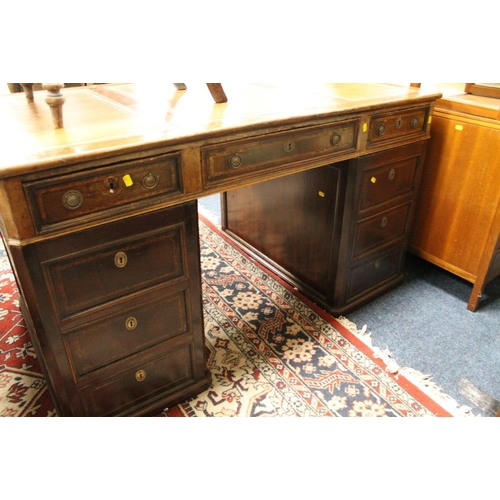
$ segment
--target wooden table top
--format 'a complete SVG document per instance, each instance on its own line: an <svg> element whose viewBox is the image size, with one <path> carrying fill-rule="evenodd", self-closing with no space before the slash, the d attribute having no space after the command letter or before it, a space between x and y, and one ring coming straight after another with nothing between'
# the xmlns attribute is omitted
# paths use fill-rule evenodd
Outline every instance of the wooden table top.
<svg viewBox="0 0 500 500"><path fill-rule="evenodd" d="M439 93L401 85L356 83L350 84L292 84L283 85L259 84L223 84L228 99L227 103L215 104L205 84L189 85L186 91L177 91L173 84L114 84L62 89L66 101L63 107L64 129L54 129L49 107L45 102L45 91L35 91L35 102L30 104L22 93L0 96L0 121L2 133L2 147L0 151L0 179L93 158L152 146L175 145L249 131L264 125L298 126L306 120L318 117L338 116L372 110L382 106L408 104L441 97Z"/></svg>

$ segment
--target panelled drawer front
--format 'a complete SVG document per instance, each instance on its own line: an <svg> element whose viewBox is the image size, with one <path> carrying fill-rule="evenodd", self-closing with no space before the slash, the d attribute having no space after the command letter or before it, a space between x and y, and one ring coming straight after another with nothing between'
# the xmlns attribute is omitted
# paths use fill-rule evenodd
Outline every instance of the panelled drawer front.
<svg viewBox="0 0 500 500"><path fill-rule="evenodd" d="M358 120L342 123L312 127L298 131L293 131L271 134L243 140L208 146L202 148L204 182L208 185L213 182L251 174L266 169L270 169L321 157L329 157L333 155L355 150L357 144Z"/></svg>
<svg viewBox="0 0 500 500"><path fill-rule="evenodd" d="M347 300L348 300L360 294L368 291L378 285L392 278L396 278L399 274L402 260L403 250L401 246L392 250L391 252L378 257L366 263L351 269L347 289Z"/></svg>
<svg viewBox="0 0 500 500"><path fill-rule="evenodd" d="M40 231L58 223L69 221L76 221L83 216L96 218L102 216L103 211L135 203L144 204L154 197L174 195L182 192L180 165L180 153L160 155L155 157L122 163L103 168L91 169L82 173L66 175L49 179L29 182L24 184L37 230Z"/></svg>
<svg viewBox="0 0 500 500"><path fill-rule="evenodd" d="M123 371L114 376L106 377L103 381L85 389L81 392L87 416L100 416L115 415L126 410L131 407L145 401L167 393L192 380L193 376L191 357L191 345L187 344L161 354L160 346L152 349L153 353L147 357L145 356L134 358Z"/></svg>
<svg viewBox="0 0 500 500"><path fill-rule="evenodd" d="M362 173L360 203L358 212L362 212L378 205L382 203L386 203L394 198L411 193L413 186L415 175L419 157L411 157L397 162L386 164L374 169L368 169Z"/></svg>
<svg viewBox="0 0 500 500"><path fill-rule="evenodd" d="M425 134L430 107L422 107L413 109L381 114L373 116L370 121L368 143L374 145L384 142L406 137L421 135Z"/></svg>
<svg viewBox="0 0 500 500"><path fill-rule="evenodd" d="M175 227L147 237L139 236L126 243L95 247L76 256L62 257L43 265L46 271L49 288L58 304L62 318L69 315L100 305L117 298L146 288L153 285L182 277L186 271L183 257L181 227ZM89 231L89 241L92 241L92 231Z"/></svg>
<svg viewBox="0 0 500 500"><path fill-rule="evenodd" d="M353 253L353 258L361 257L366 253L388 243L404 236L408 220L411 204L406 204L384 212L379 213L375 216L362 220L357 223L354 240Z"/></svg>
<svg viewBox="0 0 500 500"><path fill-rule="evenodd" d="M188 328L187 308L185 294L181 292L161 300L150 300L146 305L126 310L112 317L69 334L64 337L68 353L74 367L76 377L80 377L90 372L152 346L186 332Z"/></svg>

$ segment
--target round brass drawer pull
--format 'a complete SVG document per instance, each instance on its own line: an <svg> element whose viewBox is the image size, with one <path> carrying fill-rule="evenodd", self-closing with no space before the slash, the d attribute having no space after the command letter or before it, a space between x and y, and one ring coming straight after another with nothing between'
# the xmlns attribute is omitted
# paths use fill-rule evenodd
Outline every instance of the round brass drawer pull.
<svg viewBox="0 0 500 500"><path fill-rule="evenodd" d="M393 180L395 177L395 169L391 169L388 176L389 180Z"/></svg>
<svg viewBox="0 0 500 500"><path fill-rule="evenodd" d="M62 202L64 207L70 210L75 210L81 207L83 203L83 196L81 192L76 190L71 190L63 194Z"/></svg>
<svg viewBox="0 0 500 500"><path fill-rule="evenodd" d="M386 216L382 218L381 223L381 227L385 227L386 226L388 222L388 218Z"/></svg>
<svg viewBox="0 0 500 500"><path fill-rule="evenodd" d="M419 126L420 122L419 118L415 116L415 117L412 118L410 122L410 126L411 128L415 128Z"/></svg>
<svg viewBox="0 0 500 500"><path fill-rule="evenodd" d="M114 258L114 262L117 268L124 268L127 264L128 260L127 256L125 252L118 252L115 256Z"/></svg>
<svg viewBox="0 0 500 500"><path fill-rule="evenodd" d="M241 166L242 164L242 157L237 154L233 154L229 157L228 162L229 166L232 168L237 168Z"/></svg>
<svg viewBox="0 0 500 500"><path fill-rule="evenodd" d="M154 174L150 173L148 173L143 177L142 182L143 186L148 189L152 189L153 188L157 185L158 181L158 176Z"/></svg>
<svg viewBox="0 0 500 500"><path fill-rule="evenodd" d="M134 317L128 317L125 323L127 330L131 331L135 329L137 327L138 323L137 319Z"/></svg>
<svg viewBox="0 0 500 500"><path fill-rule="evenodd" d="M381 136L385 133L386 129L386 125L383 123L381 123L377 126L376 131L377 135Z"/></svg>
<svg viewBox="0 0 500 500"><path fill-rule="evenodd" d="M339 144L341 140L341 135L337 133L334 133L331 137L331 145L334 146Z"/></svg>
<svg viewBox="0 0 500 500"><path fill-rule="evenodd" d="M141 382L145 380L146 376L146 371L142 369L140 369L135 373L135 377L138 382Z"/></svg>

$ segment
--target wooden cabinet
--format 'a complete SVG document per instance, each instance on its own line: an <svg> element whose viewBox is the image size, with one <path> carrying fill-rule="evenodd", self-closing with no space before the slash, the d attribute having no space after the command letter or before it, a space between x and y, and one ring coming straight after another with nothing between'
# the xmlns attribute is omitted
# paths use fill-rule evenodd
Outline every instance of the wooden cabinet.
<svg viewBox="0 0 500 500"><path fill-rule="evenodd" d="M500 142L499 99L464 94L440 100L433 117L433 132L423 172L423 180L418 201L415 222L410 241L410 250L417 255L449 271L474 284L467 307L472 311L477 309L484 286L491 280L500 275Z"/></svg>
<svg viewBox="0 0 500 500"><path fill-rule="evenodd" d="M335 315L343 314L370 300L400 283L403 278L403 263L413 216L415 195L419 184L422 162L426 147L426 140L289 176L226 192L222 197L223 229L248 251L314 300L320 303Z"/></svg>

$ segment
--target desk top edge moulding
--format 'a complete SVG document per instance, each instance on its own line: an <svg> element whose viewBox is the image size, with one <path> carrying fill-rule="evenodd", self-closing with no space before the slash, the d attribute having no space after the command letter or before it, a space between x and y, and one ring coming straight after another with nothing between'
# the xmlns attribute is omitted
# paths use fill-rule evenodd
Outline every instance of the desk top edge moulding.
<svg viewBox="0 0 500 500"><path fill-rule="evenodd" d="M0 96L0 123L5 134L0 156L0 219L2 234L20 292L21 309L59 416L130 416L153 415L206 389L210 382L204 340L196 199L328 166L338 175L343 211L335 214L333 232L341 235L342 245L334 251L339 273L331 276L332 288L325 291L327 305L332 294L336 309L353 307L398 283L420 177L420 166L430 134L433 107L441 92L391 84L311 84L310 89L293 83L284 85L264 84L224 84L224 95L212 98L205 84L187 84L188 90L179 90L176 85L109 84L59 89L64 99L64 124L55 129L49 105L35 97L29 106L23 93ZM370 240L374 220L380 215L388 240ZM362 279L364 269L370 269L371 282Z"/></svg>

